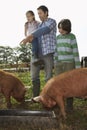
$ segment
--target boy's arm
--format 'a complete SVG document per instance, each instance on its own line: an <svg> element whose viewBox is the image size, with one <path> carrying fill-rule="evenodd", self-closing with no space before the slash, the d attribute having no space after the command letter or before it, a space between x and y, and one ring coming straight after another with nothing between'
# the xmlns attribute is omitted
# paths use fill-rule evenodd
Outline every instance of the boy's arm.
<svg viewBox="0 0 87 130"><path fill-rule="evenodd" d="M72 43L73 54L75 63L75 68L80 68L81 66L79 56L78 46L77 43L76 38L71 41Z"/></svg>

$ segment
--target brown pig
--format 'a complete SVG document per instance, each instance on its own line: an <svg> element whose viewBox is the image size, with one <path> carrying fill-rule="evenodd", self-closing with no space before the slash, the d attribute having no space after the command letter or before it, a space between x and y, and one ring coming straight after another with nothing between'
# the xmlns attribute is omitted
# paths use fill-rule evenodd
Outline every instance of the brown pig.
<svg viewBox="0 0 87 130"><path fill-rule="evenodd" d="M22 102L24 100L25 92L26 91L25 88L24 84L15 76L12 74L8 72L6 72L2 70L0 70L0 91L5 97L7 102L7 106L8 108L11 107L11 98L10 100L11 96L19 102Z"/></svg>
<svg viewBox="0 0 87 130"><path fill-rule="evenodd" d="M43 105L47 107L51 108L56 105L58 105L60 108L61 113L64 118L66 118L65 108L64 103L64 99L71 97L78 97L87 98L87 68L82 68L78 69L75 69L61 74L52 78L47 82L42 91L40 94L41 95L32 99L32 100L36 102L42 102Z"/></svg>

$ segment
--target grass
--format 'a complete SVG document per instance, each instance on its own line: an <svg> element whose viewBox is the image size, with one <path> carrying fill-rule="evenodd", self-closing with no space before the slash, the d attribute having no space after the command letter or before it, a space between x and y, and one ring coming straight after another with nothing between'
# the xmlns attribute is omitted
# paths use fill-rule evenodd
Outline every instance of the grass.
<svg viewBox="0 0 87 130"><path fill-rule="evenodd" d="M87 130L87 101L80 99L75 98L74 101L74 111L70 113L67 113L67 117L66 122L62 122L60 126L60 129L58 130ZM24 72L21 72L17 73L13 73L18 77L19 77L21 81L26 85L24 86L30 86L30 88L27 88L27 91L25 97L27 99L31 98L32 94L32 85L30 73L28 72L22 73ZM31 104L27 103L24 105L23 106L17 102L12 98L12 105L13 103L12 107L13 109L16 108L20 109L20 108L31 110L39 110L43 109L41 104ZM5 108L6 110L6 103L4 98L1 94L0 96L0 107L1 109ZM40 74L41 84L41 91L45 83L44 78L44 73L42 70Z"/></svg>

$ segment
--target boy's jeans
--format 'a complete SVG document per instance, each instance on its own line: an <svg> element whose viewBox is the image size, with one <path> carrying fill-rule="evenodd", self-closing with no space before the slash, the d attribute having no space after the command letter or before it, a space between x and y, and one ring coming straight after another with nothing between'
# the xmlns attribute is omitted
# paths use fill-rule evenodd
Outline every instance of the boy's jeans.
<svg viewBox="0 0 87 130"><path fill-rule="evenodd" d="M75 63L73 62L65 62L57 61L59 62L55 64L54 67L55 75L58 75L62 73L66 72L75 68Z"/></svg>
<svg viewBox="0 0 87 130"><path fill-rule="evenodd" d="M62 73L66 72L70 70L75 69L75 63L74 62L68 63L70 62L63 62L59 61L58 63L54 65L54 69L55 75L58 75ZM73 110L73 98L71 97L72 98L67 98L66 103L67 104L66 108L68 111Z"/></svg>

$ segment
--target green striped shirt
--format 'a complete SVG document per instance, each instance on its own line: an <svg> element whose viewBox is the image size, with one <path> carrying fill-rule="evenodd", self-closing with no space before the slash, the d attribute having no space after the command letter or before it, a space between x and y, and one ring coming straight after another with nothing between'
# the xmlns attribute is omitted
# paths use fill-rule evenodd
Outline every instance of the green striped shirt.
<svg viewBox="0 0 87 130"><path fill-rule="evenodd" d="M80 66L79 54L78 49L76 38L74 34L70 33L69 34L61 35L61 34L57 36L57 41L55 53L55 62L61 61L64 62L73 62L74 60L75 64L75 68L79 68Z"/></svg>

